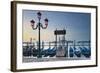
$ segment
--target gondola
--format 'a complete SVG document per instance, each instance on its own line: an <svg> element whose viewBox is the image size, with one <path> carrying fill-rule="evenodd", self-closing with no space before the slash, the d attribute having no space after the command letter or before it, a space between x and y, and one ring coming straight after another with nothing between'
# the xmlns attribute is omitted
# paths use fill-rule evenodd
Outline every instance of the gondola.
<svg viewBox="0 0 100 73"><path fill-rule="evenodd" d="M70 47L69 52L69 56L72 57L74 56L74 51L72 47Z"/></svg>
<svg viewBox="0 0 100 73"><path fill-rule="evenodd" d="M81 52L80 48L78 48L74 47L74 53L77 57L81 57Z"/></svg>

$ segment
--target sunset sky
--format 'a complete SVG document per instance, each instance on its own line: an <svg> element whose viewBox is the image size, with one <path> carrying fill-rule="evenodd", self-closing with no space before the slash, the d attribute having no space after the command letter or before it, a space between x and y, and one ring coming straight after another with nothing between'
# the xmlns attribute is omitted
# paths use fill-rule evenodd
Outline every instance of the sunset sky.
<svg viewBox="0 0 100 73"><path fill-rule="evenodd" d="M53 41L55 40L54 31L55 30L57 29L60 30L66 29L66 40L90 40L91 26L91 14L89 13L82 13L68 12L64 12L48 11L41 11L39 10L42 13L41 22L44 26L44 19L47 18L49 19L47 20L49 20L47 29L41 29L41 41ZM34 41L38 41L38 29L34 30L33 30L31 26L30 22L33 18L35 21L35 26L38 22L37 14L38 10L36 11L32 10L23 10L23 41L26 42L24 41L29 41L31 37L33 40Z"/></svg>

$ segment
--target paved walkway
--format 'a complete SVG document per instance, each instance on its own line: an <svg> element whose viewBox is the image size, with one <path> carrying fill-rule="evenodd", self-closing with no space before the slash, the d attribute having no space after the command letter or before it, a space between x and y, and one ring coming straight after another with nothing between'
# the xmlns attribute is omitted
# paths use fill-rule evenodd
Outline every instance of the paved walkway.
<svg viewBox="0 0 100 73"><path fill-rule="evenodd" d="M30 57L23 57L23 63L38 62L42 62L53 61L63 61L67 60L65 61L72 60L89 60L91 58L81 57L72 57L74 58L68 57L70 58L66 57L44 57L40 58Z"/></svg>

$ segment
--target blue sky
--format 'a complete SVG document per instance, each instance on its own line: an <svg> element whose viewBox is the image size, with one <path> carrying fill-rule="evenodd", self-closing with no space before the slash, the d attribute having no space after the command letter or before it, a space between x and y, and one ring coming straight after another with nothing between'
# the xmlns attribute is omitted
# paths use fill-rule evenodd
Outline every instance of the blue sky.
<svg viewBox="0 0 100 73"><path fill-rule="evenodd" d="M66 29L66 40L84 40L82 41L86 40L90 40L91 26L91 14L89 13L85 13L69 12L60 12L56 11L58 12L54 11L41 11L39 10L42 14L41 24L42 22L44 26L44 19L47 18L48 18L49 22L47 23L49 23L47 29L41 29L41 40L48 41L53 41L55 40L54 31L56 29L60 30L65 29ZM37 11L31 10L23 10L23 41L27 41L31 38L35 39L34 40L34 41L38 41L38 29L36 30L32 30L30 22L30 20L34 19L37 24L38 20L37 15L38 9Z"/></svg>

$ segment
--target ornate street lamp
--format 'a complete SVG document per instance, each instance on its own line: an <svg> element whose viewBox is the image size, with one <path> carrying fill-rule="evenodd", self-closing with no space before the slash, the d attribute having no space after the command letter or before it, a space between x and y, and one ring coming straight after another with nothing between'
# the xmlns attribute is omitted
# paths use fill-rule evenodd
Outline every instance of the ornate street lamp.
<svg viewBox="0 0 100 73"><path fill-rule="evenodd" d="M35 28L34 24L35 26L35 21L33 20L30 21L32 29L35 30L38 28L39 34L39 39L38 37L39 42L38 55L37 57L39 58L43 57L41 55L41 45L40 36L40 32L41 28L44 29L46 29L48 25L48 19L46 19L48 18L44 19L45 23L45 26L43 26L41 22L40 22L42 14L40 13L42 12L38 12L37 15L39 21L38 22Z"/></svg>

